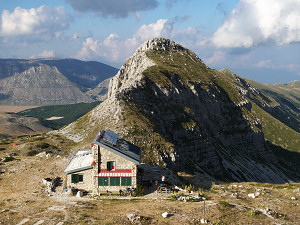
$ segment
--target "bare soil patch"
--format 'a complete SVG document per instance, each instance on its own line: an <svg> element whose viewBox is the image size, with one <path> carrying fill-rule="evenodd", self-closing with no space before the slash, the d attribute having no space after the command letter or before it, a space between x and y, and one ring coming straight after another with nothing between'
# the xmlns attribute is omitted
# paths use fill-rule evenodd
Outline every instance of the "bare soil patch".
<svg viewBox="0 0 300 225"><path fill-rule="evenodd" d="M3 113L0 112L0 134L5 137L6 136L10 136L27 135L41 133L48 132L52 130L51 128L46 127L41 124L37 118L20 116L15 114L11 114Z"/></svg>
<svg viewBox="0 0 300 225"><path fill-rule="evenodd" d="M37 106L14 106L0 105L0 112L11 112L16 113L24 110L39 107Z"/></svg>

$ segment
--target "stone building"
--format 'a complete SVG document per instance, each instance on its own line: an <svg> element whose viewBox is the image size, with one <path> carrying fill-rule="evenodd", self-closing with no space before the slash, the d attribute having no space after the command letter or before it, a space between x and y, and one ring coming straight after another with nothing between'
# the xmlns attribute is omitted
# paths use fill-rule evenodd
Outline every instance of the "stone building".
<svg viewBox="0 0 300 225"><path fill-rule="evenodd" d="M140 148L123 139L119 138L118 135L109 130L106 131L102 130L96 137L92 143L92 149L87 151L80 151L70 160L68 165L64 172L67 178L67 188L73 188L80 189L97 194L109 191L114 192L128 188L135 188L137 184L137 167L140 163L140 157L141 153Z"/></svg>

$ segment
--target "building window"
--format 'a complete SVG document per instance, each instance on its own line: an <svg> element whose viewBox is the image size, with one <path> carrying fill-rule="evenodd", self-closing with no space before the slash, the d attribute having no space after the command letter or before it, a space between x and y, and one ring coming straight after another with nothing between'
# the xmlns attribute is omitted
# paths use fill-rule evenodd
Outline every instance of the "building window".
<svg viewBox="0 0 300 225"><path fill-rule="evenodd" d="M132 178L130 177L121 177L121 186L131 186L132 184Z"/></svg>
<svg viewBox="0 0 300 225"><path fill-rule="evenodd" d="M83 182L83 175L81 174L71 174L71 183L76 183Z"/></svg>
<svg viewBox="0 0 300 225"><path fill-rule="evenodd" d="M115 171L116 169L115 161L108 161L107 164L107 170L110 171Z"/></svg>
<svg viewBox="0 0 300 225"><path fill-rule="evenodd" d="M120 186L120 177L110 177L110 186Z"/></svg>
<svg viewBox="0 0 300 225"><path fill-rule="evenodd" d="M98 177L98 186L108 186L108 177Z"/></svg>

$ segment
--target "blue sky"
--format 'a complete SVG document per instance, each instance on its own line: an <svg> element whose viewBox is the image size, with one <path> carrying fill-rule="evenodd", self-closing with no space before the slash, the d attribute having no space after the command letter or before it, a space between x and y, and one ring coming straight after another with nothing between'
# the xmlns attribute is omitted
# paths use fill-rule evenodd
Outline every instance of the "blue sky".
<svg viewBox="0 0 300 225"><path fill-rule="evenodd" d="M134 52L136 48L148 39L158 36L169 38L192 50L210 67L216 69L227 68L241 76L264 83L286 83L293 80L300 80L300 0L294 0L185 0L59 0L11 0L9 1L1 1L0 8L1 17L0 22L0 58L41 58L52 57L75 58L88 61L92 60L100 61L119 68Z"/></svg>

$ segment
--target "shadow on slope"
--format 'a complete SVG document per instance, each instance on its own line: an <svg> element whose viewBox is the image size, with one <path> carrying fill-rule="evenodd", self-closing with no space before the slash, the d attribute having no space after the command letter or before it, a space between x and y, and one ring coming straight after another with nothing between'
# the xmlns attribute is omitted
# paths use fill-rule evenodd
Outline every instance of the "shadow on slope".
<svg viewBox="0 0 300 225"><path fill-rule="evenodd" d="M289 176L292 172L287 169L283 169L282 162L277 160L278 155L274 154L264 139L261 125L251 112L252 104L247 102L242 106L237 106L231 99L227 92L220 85L210 83L190 82L185 85L180 80L176 74L166 74L172 82L172 86L167 88L161 87L146 77L144 86L140 89L131 90L121 96L124 101L133 103L138 109L138 114L149 119L151 125L146 128L149 136L144 135L143 127L134 126L133 134L140 135L138 142L143 151L142 161L151 164L157 164L157 160L161 160L169 169L194 174L199 174L222 181L245 181L279 183L284 183L290 179L297 179L299 175L295 177ZM150 133L158 133L162 138L150 146L144 143L151 143Z"/></svg>

